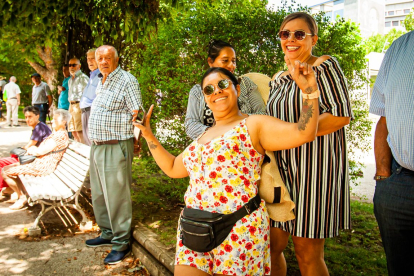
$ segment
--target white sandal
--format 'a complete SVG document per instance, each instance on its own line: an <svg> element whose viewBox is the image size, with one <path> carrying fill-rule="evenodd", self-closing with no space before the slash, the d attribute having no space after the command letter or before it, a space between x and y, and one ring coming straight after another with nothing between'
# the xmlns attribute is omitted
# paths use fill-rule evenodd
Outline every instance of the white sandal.
<svg viewBox="0 0 414 276"><path fill-rule="evenodd" d="M17 200L13 205L9 206L9 209L14 210L19 210L23 208L27 205L27 199L23 198L21 198Z"/></svg>

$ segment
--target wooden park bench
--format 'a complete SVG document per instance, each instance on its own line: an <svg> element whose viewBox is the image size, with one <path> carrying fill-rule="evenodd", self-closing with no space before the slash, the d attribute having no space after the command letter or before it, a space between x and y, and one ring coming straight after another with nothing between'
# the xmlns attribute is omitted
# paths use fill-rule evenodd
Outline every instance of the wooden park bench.
<svg viewBox="0 0 414 276"><path fill-rule="evenodd" d="M87 229L92 227L92 222L88 220L85 213L79 205L79 197L86 177L89 169L89 159L90 147L77 142L71 141L56 169L52 174L37 177L29 175L19 175L29 197L28 200L30 206L40 204L42 208L35 221L32 227L29 228L29 235L32 236L40 235L41 230L38 225L42 216L51 210L55 209L58 214L58 209L69 207L75 209L81 214L82 218L80 225L80 229Z"/></svg>

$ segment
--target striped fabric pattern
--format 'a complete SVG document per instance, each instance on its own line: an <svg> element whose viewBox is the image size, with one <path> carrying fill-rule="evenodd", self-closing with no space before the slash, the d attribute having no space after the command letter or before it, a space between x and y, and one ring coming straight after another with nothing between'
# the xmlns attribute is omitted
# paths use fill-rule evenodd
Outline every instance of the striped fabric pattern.
<svg viewBox="0 0 414 276"><path fill-rule="evenodd" d="M276 222L271 220L271 226L280 228L295 236L309 238L325 238L337 236L340 229L350 229L350 199L347 151L345 137L345 129L343 128L333 133L317 137L314 141L292 149L274 152L279 166L281 176L296 206L294 210L297 219L285 222ZM314 68L319 88L321 92L319 109L321 114L327 112L335 116L346 117L352 117L352 113L348 94L346 81L337 61L333 58L330 58L318 66ZM281 71L270 84L271 88L267 108L268 114L287 122L298 122L302 106L302 98L300 89L289 75L281 77Z"/></svg>
<svg viewBox="0 0 414 276"><path fill-rule="evenodd" d="M186 132L189 137L194 140L204 132L208 126L203 124L205 110L205 106L204 96L200 85L196 83L192 88L189 95L185 123ZM241 92L238 100L241 111L246 114L266 114L266 108L262 98L257 88L257 85L249 78L245 76L241 78L240 88Z"/></svg>
<svg viewBox="0 0 414 276"><path fill-rule="evenodd" d="M387 51L379 71L375 84L370 105L370 113L385 117L387 123L388 135L387 140L394 158L404 168L414 171L414 86L414 31L411 31L395 41Z"/></svg>

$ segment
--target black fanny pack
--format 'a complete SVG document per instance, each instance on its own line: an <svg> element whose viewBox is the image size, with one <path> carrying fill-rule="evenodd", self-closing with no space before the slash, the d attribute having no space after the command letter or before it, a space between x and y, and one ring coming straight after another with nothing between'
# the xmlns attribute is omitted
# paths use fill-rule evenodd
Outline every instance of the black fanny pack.
<svg viewBox="0 0 414 276"><path fill-rule="evenodd" d="M184 245L190 249L199 252L208 252L220 245L227 237L237 221L256 210L260 207L261 199L258 194L241 208L234 213L228 214L213 213L196 209L184 208L183 213L180 218L181 233L180 236Z"/></svg>

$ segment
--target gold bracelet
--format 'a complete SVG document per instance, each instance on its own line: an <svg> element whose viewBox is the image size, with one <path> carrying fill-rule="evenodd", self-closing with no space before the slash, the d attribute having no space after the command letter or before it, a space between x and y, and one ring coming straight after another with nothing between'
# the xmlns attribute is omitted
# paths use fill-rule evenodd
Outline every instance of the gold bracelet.
<svg viewBox="0 0 414 276"><path fill-rule="evenodd" d="M302 95L304 99L315 99L319 97L320 95L320 90L318 89L313 92L309 94L303 93L302 91Z"/></svg>

